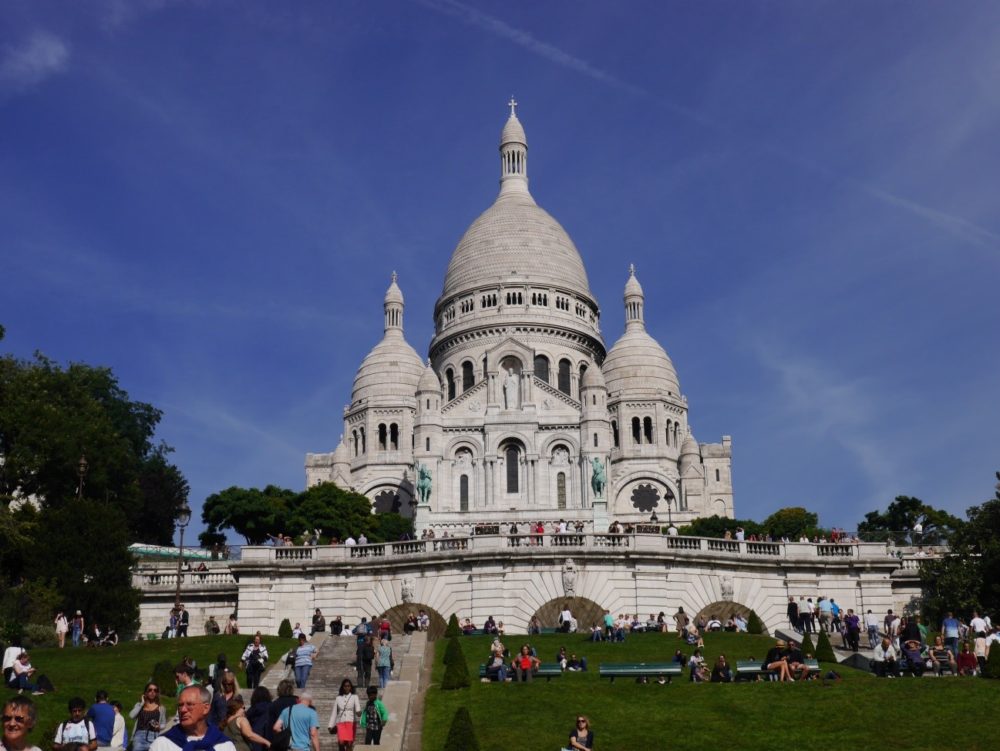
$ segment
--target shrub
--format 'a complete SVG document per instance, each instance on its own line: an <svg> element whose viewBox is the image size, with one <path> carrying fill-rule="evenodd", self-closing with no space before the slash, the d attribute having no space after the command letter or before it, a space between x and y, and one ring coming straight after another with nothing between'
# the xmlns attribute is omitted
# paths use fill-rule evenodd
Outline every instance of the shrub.
<svg viewBox="0 0 1000 751"><path fill-rule="evenodd" d="M828 635L826 631L821 631L817 640L815 656L818 661L823 662L836 662L837 660Z"/></svg>
<svg viewBox="0 0 1000 751"><path fill-rule="evenodd" d="M444 636L447 638L460 635L460 630L457 615L453 613L449 619Z"/></svg>
<svg viewBox="0 0 1000 751"><path fill-rule="evenodd" d="M441 686L442 690L452 690L470 687L470 678L466 661L457 637L452 637L446 649L446 667Z"/></svg>
<svg viewBox="0 0 1000 751"><path fill-rule="evenodd" d="M809 634L810 633L804 633L801 641L800 648L804 656L811 654L816 655L816 649Z"/></svg>
<svg viewBox="0 0 1000 751"><path fill-rule="evenodd" d="M1000 646L997 646L997 642L994 642L990 651L989 656L982 671L982 677L996 679L1000 679Z"/></svg>
<svg viewBox="0 0 1000 751"><path fill-rule="evenodd" d="M767 633L763 623L754 610L751 610L748 620L747 630L749 634L766 635Z"/></svg>
<svg viewBox="0 0 1000 751"><path fill-rule="evenodd" d="M477 740L468 707L461 706L456 710L443 751L479 751L479 745Z"/></svg>
<svg viewBox="0 0 1000 751"><path fill-rule="evenodd" d="M30 623L24 627L23 638L22 643L24 647L33 649L57 646L57 638L53 627L44 624Z"/></svg>
<svg viewBox="0 0 1000 751"><path fill-rule="evenodd" d="M163 660L155 664L152 671L151 679L161 690L161 695L168 696L174 695L171 688L177 686L174 670L175 664L167 660Z"/></svg>
<svg viewBox="0 0 1000 751"><path fill-rule="evenodd" d="M281 621L278 631L278 635L279 637L288 639L292 638L292 628L289 620L290 619L286 618Z"/></svg>
<svg viewBox="0 0 1000 751"><path fill-rule="evenodd" d="M458 637L451 637L446 647L443 661L445 665L449 665L455 662L464 661L465 657Z"/></svg>

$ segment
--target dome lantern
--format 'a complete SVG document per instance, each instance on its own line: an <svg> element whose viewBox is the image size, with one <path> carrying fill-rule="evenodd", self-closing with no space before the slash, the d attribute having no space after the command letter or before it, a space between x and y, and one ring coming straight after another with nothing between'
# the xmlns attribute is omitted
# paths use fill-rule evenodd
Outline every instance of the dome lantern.
<svg viewBox="0 0 1000 751"><path fill-rule="evenodd" d="M644 330L644 325L643 309L644 305L644 292L636 276L634 264L629 264L630 276L625 286L624 294L626 331L633 330Z"/></svg>
<svg viewBox="0 0 1000 751"><path fill-rule="evenodd" d="M397 282L398 277L394 270L391 276L391 282L384 299L384 307L385 319L384 332L388 334L390 330L398 330L401 334L403 326L403 322L402 318L404 306L404 299Z"/></svg>
<svg viewBox="0 0 1000 751"><path fill-rule="evenodd" d="M528 192L527 163L527 144L525 132L516 114L517 103L512 96L509 105L510 115L503 129L500 140L501 170L501 195L513 192L524 193Z"/></svg>

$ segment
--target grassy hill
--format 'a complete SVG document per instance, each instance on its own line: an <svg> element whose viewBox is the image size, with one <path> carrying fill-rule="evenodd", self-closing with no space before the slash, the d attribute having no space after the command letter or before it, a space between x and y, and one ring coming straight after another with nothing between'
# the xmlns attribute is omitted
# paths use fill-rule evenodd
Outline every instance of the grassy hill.
<svg viewBox="0 0 1000 751"><path fill-rule="evenodd" d="M473 683L470 689L446 692L437 688L443 674L444 640L437 642L435 667L425 706L424 748L442 749L456 708L463 705L469 708L481 751L524 749L551 751L564 747L577 712L590 716L597 751L641 751L661 749L701 751L726 748L799 751L807 747L831 745L842 748L959 749L966 751L994 748L1000 733L1000 717L990 709L1000 703L1000 681L964 678L879 679L834 665L823 665L823 671L836 668L844 680L787 683L691 684L686 677L664 686L617 679L614 684L597 676L599 663L668 661L681 643L673 634L638 634L621 644L589 643L581 636L546 635L531 637L542 662L553 661L560 645L588 659L589 671L526 684L477 683L478 667L484 661L491 641L487 636L460 638ZM766 637L720 633L706 637L706 656L710 665L722 652L732 664L751 655L760 660L774 641ZM513 654L527 639L511 636L504 642Z"/></svg>
<svg viewBox="0 0 1000 751"><path fill-rule="evenodd" d="M108 690L111 699L120 701L127 713L140 698L145 684L150 679L155 664L164 660L175 666L185 655L193 658L199 667L207 670L221 652L226 655L228 665L236 669L241 685L245 679L237 663L250 637L220 635L125 643L113 648L90 649L86 648L40 649L30 651L32 665L51 679L56 689L55 693L33 697L38 707L38 721L31 737L33 743L46 751L50 749L57 725L68 717L67 701L77 695L90 704L99 689ZM264 641L268 648L272 664L293 644L293 640L267 636ZM168 716L175 711L174 692L176 685L160 685ZM6 697L12 693L8 688L2 696ZM129 732L132 723L128 721Z"/></svg>

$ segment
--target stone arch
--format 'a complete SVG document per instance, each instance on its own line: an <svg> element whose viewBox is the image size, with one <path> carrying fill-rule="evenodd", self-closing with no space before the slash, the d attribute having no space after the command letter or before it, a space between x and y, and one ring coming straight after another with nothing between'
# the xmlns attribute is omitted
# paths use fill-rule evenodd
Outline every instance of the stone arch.
<svg viewBox="0 0 1000 751"><path fill-rule="evenodd" d="M578 624L578 633L588 633L591 626L596 623L603 623L603 616L606 609L596 602L586 597L572 596L574 597L560 597L549 600L540 606L532 616L539 619L543 628L558 628L558 621L559 615L567 603Z"/></svg>
<svg viewBox="0 0 1000 751"><path fill-rule="evenodd" d="M626 475L615 482L616 492L614 510L616 514L640 513L648 514L655 510L658 515L667 511L667 499L670 499L671 511L678 511L677 501L678 495L676 484L672 480L661 474L647 470L639 470ZM649 484L658 490L658 497L654 506L649 511L643 511L633 506L632 496L637 484Z"/></svg>
<svg viewBox="0 0 1000 751"><path fill-rule="evenodd" d="M473 458L477 459L483 456L484 450L483 446L477 438L469 436L459 436L450 440L446 446L443 454L445 458L452 459L456 457L459 450L465 448L471 451Z"/></svg>
<svg viewBox="0 0 1000 751"><path fill-rule="evenodd" d="M393 635L399 635L404 633L403 628L405 622L410 613L418 614L422 608L430 617L430 626L427 633L430 640L441 638L444 634L447 624L446 619L436 610L430 606L422 603L400 603L379 615L383 618L387 617L391 624Z"/></svg>
<svg viewBox="0 0 1000 751"><path fill-rule="evenodd" d="M709 604L705 606L696 614L695 619L703 616L707 621L714 617L721 621L724 627L726 620L736 614L741 614L744 618L748 619L751 611L749 607L738 602L732 601L721 600Z"/></svg>
<svg viewBox="0 0 1000 751"><path fill-rule="evenodd" d="M568 447L571 457L577 457L580 452L580 448L578 439L571 436L567 433L559 432L545 438L539 448L539 454L542 456L550 456L555 446L559 444L564 444Z"/></svg>
<svg viewBox="0 0 1000 751"><path fill-rule="evenodd" d="M527 435L518 431L505 431L497 437L491 446L491 453L499 455L503 446L509 443L519 443L523 452L529 447L534 445Z"/></svg>
<svg viewBox="0 0 1000 751"><path fill-rule="evenodd" d="M373 513L397 513L406 518L413 518L413 508L415 504L415 496L413 484L407 477L402 480L389 478L380 478L373 481L363 490L363 494L371 500Z"/></svg>

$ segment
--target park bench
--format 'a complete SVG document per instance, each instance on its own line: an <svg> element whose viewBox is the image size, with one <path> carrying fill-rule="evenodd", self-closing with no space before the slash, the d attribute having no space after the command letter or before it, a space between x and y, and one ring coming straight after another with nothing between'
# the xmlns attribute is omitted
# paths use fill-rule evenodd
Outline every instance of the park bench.
<svg viewBox="0 0 1000 751"><path fill-rule="evenodd" d="M760 676L770 679L776 678L769 671L762 667L762 661L754 660L737 660L735 675L736 680L745 679L753 679ZM819 664L817 660L811 658L805 660L805 664L809 667L810 674L818 674L819 670Z"/></svg>
<svg viewBox="0 0 1000 751"><path fill-rule="evenodd" d="M561 676L563 672L559 663L541 663L539 668L533 674L533 678L539 678L544 677L548 682L551 678ZM487 677L486 664L480 664L479 669L479 675L480 679ZM515 675L513 669L508 667L508 675Z"/></svg>
<svg viewBox="0 0 1000 751"><path fill-rule="evenodd" d="M638 678L642 677L653 678L664 676L669 683L673 676L681 676L683 668L679 663L670 662L662 663L602 663L599 667L599 674L601 678L608 677L613 684L616 677L631 677Z"/></svg>

